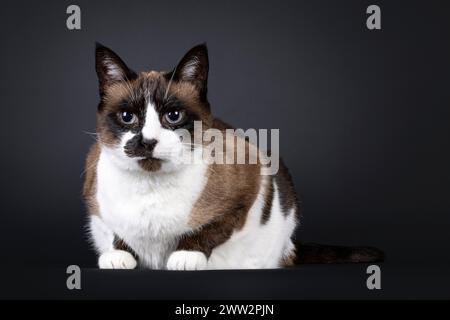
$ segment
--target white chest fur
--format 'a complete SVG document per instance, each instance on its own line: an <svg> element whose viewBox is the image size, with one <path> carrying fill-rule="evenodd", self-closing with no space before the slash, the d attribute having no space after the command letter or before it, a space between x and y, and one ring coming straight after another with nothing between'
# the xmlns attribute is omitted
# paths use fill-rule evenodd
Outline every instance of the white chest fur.
<svg viewBox="0 0 450 320"><path fill-rule="evenodd" d="M101 217L106 226L119 237L125 241L138 254L140 262L147 267L160 268L164 265L169 255L175 248L178 236L190 230L188 226L189 214L196 201L202 192L207 180L206 176L207 164L190 165L171 173L153 173L126 169L119 167L107 152L102 151L97 165L97 200Z"/></svg>

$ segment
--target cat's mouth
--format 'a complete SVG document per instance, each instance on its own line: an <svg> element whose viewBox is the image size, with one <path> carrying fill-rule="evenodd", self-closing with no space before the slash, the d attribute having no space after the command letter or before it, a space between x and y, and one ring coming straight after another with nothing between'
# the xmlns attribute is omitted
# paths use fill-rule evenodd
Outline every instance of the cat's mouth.
<svg viewBox="0 0 450 320"><path fill-rule="evenodd" d="M149 157L147 157L141 160L154 161L158 161L163 162L167 160L165 159L160 158L153 156Z"/></svg>
<svg viewBox="0 0 450 320"><path fill-rule="evenodd" d="M149 150L145 148L131 148L127 146L124 149L126 155L131 158L134 158L139 161L163 161L164 159L159 158L155 156L153 150Z"/></svg>
<svg viewBox="0 0 450 320"><path fill-rule="evenodd" d="M162 163L164 160L151 157L153 158L147 158L138 160L140 167L147 171L158 171L161 167Z"/></svg>
<svg viewBox="0 0 450 320"><path fill-rule="evenodd" d="M141 155L134 155L126 154L131 158L133 158L140 162L148 162L152 161L157 162L163 162L167 160L165 159L159 158L152 155L145 156Z"/></svg>

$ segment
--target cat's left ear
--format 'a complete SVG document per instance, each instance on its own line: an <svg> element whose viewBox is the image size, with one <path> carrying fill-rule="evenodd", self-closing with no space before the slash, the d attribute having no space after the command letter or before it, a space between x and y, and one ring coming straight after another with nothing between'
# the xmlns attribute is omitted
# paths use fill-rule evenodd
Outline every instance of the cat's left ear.
<svg viewBox="0 0 450 320"><path fill-rule="evenodd" d="M98 76L99 84L100 95L103 96L108 86L121 81L128 81L136 78L137 76L135 72L131 70L115 52L108 48L96 42L95 58L95 62L96 70Z"/></svg>
<svg viewBox="0 0 450 320"><path fill-rule="evenodd" d="M201 96L205 98L206 96L209 65L208 52L206 44L202 44L194 47L188 51L178 64L176 68L170 75L176 81L185 81L193 83L199 91Z"/></svg>

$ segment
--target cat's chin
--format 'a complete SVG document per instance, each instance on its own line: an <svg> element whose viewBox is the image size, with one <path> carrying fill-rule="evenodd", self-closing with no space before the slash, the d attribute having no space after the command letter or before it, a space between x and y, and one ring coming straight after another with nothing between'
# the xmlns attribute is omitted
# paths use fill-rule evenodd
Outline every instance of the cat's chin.
<svg viewBox="0 0 450 320"><path fill-rule="evenodd" d="M168 159L150 158L141 159L137 160L138 168L146 172L155 173L170 173L178 171L185 167L185 164L181 160L177 161L174 159Z"/></svg>
<svg viewBox="0 0 450 320"><path fill-rule="evenodd" d="M160 171L162 167L164 160L156 158L144 158L146 159L142 159L138 160L138 163L141 168L146 171L153 172Z"/></svg>

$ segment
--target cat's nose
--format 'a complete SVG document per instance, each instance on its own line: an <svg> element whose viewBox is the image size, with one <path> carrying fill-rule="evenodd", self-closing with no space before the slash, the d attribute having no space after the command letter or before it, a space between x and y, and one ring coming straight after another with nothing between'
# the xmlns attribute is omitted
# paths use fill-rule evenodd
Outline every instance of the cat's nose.
<svg viewBox="0 0 450 320"><path fill-rule="evenodd" d="M155 139L148 139L142 138L141 142L144 147L148 150L153 150L156 145L158 141Z"/></svg>

